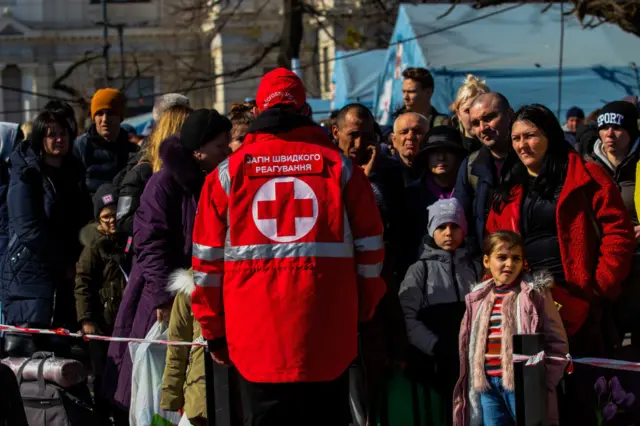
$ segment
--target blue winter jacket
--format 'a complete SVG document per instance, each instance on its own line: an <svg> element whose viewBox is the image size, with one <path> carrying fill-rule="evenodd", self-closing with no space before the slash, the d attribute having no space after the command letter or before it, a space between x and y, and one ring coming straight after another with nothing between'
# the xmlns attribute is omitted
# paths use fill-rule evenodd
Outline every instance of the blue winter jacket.
<svg viewBox="0 0 640 426"><path fill-rule="evenodd" d="M61 168L65 174L56 177L59 186L54 187L54 180L45 174L30 144L27 140L21 143L11 155L10 181L7 196L9 242L0 264L0 277L3 315L7 324L24 324L44 326L54 325L54 295L58 293L58 306L69 305L68 291L63 299L56 286L66 283L69 269L73 264L72 258L77 256L72 241L77 241L77 229L81 224L79 219L84 207L80 186L77 182L77 176L71 177L68 163ZM63 199L66 206L62 206Z"/></svg>
<svg viewBox="0 0 640 426"><path fill-rule="evenodd" d="M9 158L13 149L14 145L22 139L22 133L20 132L19 125L15 123L0 122L0 259L6 248L8 241L8 214L6 200L8 190L9 178Z"/></svg>

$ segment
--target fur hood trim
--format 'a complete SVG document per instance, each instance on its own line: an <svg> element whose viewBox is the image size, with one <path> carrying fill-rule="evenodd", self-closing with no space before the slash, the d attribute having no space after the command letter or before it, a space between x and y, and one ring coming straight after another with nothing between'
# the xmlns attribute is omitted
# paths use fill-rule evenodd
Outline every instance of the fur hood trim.
<svg viewBox="0 0 640 426"><path fill-rule="evenodd" d="M110 237L107 235L102 233L98 228L99 224L96 222L91 222L83 227L80 232L79 236L79 240L84 247L93 247L97 242Z"/></svg>
<svg viewBox="0 0 640 426"><path fill-rule="evenodd" d="M184 269L179 269L170 274L169 281L167 288L167 291L174 295L180 293L190 297L195 289L195 283L193 277L193 270L191 269L188 270Z"/></svg>
<svg viewBox="0 0 640 426"><path fill-rule="evenodd" d="M552 274L545 270L540 272L532 273L527 272L522 274L522 282L534 291L542 293L552 288L554 284L554 280ZM473 286L470 293L478 292L494 282L492 277Z"/></svg>
<svg viewBox="0 0 640 426"><path fill-rule="evenodd" d="M527 273L523 278L524 282L534 291L541 293L551 289L554 285L554 279L551 273L545 270L531 274Z"/></svg>

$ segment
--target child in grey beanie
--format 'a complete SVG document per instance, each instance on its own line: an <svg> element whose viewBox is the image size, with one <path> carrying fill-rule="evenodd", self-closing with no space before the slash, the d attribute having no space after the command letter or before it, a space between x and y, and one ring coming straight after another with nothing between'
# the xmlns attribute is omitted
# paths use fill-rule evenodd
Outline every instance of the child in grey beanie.
<svg viewBox="0 0 640 426"><path fill-rule="evenodd" d="M427 384L438 383L434 389L441 395L441 410L449 416L453 414L453 389L459 377L459 364L458 341L460 326L466 308L465 298L474 284L481 281L482 268L479 262L464 244L467 228L464 212L458 199L444 199L438 201L429 207L428 235L424 239L423 250L418 261L410 267L401 285L399 292L400 303L403 310L407 334L410 345L407 355L406 375L417 382Z"/></svg>
<svg viewBox="0 0 640 426"><path fill-rule="evenodd" d="M459 201L454 198L449 199L443 199L436 202L428 207L429 218L428 223L428 234L433 238L437 228L446 223L454 223L462 229L465 237L467 233L467 224L464 211Z"/></svg>

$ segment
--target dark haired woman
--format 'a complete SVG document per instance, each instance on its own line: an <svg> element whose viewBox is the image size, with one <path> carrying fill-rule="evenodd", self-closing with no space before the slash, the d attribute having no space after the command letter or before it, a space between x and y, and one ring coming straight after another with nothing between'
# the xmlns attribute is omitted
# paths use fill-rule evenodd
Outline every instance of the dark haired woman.
<svg viewBox="0 0 640 426"><path fill-rule="evenodd" d="M76 325L74 308L73 285L74 268L80 249L77 233L90 215L90 203L81 187L82 177L69 153L71 140L68 121L61 115L51 112L42 112L34 121L31 141L25 141L16 147L11 156L10 180L7 198L9 243L0 263L0 279L2 291L2 310L6 324L48 328L65 327L69 328Z"/></svg>
<svg viewBox="0 0 640 426"><path fill-rule="evenodd" d="M523 106L513 118L511 132L512 145L517 156L516 163L504 177L495 194L486 229L489 234L498 230L514 230L524 237L526 261L533 272L546 270L553 275L556 285L552 291L569 338L571 354L575 356L602 356L604 349L603 335L607 332L601 329L601 299L615 300L621 290L621 283L629 273L635 242L632 224L616 184L601 166L583 161L581 157L566 144L561 126L551 111L542 105Z"/></svg>

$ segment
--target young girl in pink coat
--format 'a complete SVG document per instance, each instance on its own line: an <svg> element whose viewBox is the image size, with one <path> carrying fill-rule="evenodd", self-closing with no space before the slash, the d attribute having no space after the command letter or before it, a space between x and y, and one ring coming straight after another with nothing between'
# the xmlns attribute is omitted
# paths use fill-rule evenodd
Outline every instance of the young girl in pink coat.
<svg viewBox="0 0 640 426"><path fill-rule="evenodd" d="M556 389L566 366L565 358L568 353L567 336L550 291L553 281L550 276L542 275L531 276L523 272L524 255L522 238L512 231L499 231L490 235L485 242L483 263L491 278L477 285L466 297L466 312L462 322L459 341L460 359L460 377L454 391L454 422L455 426L496 425L515 425L515 400L512 338L514 334L543 334L545 342L544 349L547 356L560 357L563 361L546 358L547 367L548 413L548 425L559 425L558 416Z"/></svg>

